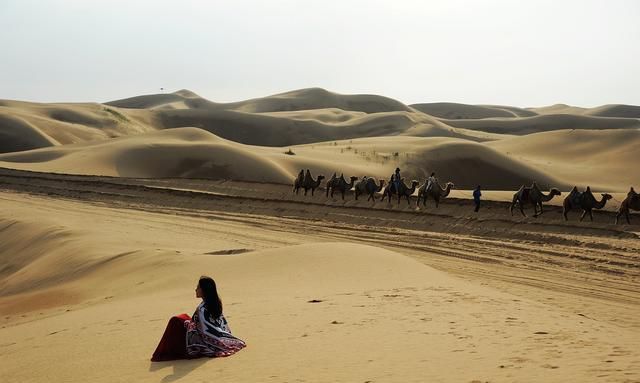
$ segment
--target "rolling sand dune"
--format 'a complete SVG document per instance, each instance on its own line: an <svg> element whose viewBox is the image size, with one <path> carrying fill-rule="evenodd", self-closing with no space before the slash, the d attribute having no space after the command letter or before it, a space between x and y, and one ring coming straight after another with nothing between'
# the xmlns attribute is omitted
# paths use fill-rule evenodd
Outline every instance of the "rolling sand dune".
<svg viewBox="0 0 640 383"><path fill-rule="evenodd" d="M640 107L635 105L614 104L610 105L605 105L600 107L589 109L586 114L594 116L606 117L610 117L633 118L640 119Z"/></svg>
<svg viewBox="0 0 640 383"><path fill-rule="evenodd" d="M563 114L582 115L589 109L577 107L565 104L555 104L550 106L531 108L527 109L540 115L546 115L550 114L552 115Z"/></svg>
<svg viewBox="0 0 640 383"><path fill-rule="evenodd" d="M453 181L457 188L470 189L481 183L486 189L504 190L516 190L520 185L536 180L541 184L563 187L563 183L552 176L528 166L524 163L510 158L482 144L454 138L378 137L336 142L294 147L294 151L302 158L309 157L335 158L334 165L338 172L348 164L360 163L362 172L354 174L383 177L386 181L397 165L401 168L407 184L414 178L422 184L432 171L436 171L439 178L442 182ZM345 172L345 176L351 175Z"/></svg>
<svg viewBox="0 0 640 383"><path fill-rule="evenodd" d="M26 286L19 294L0 293L0 308L2 315L0 373L7 382L56 380L74 382L86 381L105 382L124 379L135 381L207 380L214 376L217 381L379 381L402 382L445 381L517 381L530 379L556 383L569 380L614 382L637 379L640 367L634 353L640 342L635 328L628 328L561 307L545 298L559 299L560 295L537 291L527 298L453 277L393 251L370 245L328 240L312 233L282 235L277 229L225 219L168 215L134 210L123 210L30 196L4 194L0 200L1 215L22 217L0 231L1 239L14 238L15 230L21 234L6 249L14 253L43 233L65 233L67 241L78 244L88 241L93 245L82 252L89 266L78 274L66 273L62 263L54 263L48 271L34 259L24 262L37 271L64 276L56 285ZM192 311L198 301L193 296L194 281L203 273L212 275L217 279L229 322L235 334L247 341L248 348L228 359L151 364L147 361L170 315ZM42 240L43 246L59 246L58 237ZM45 210L55 219L44 223L38 218ZM622 306L611 305L610 310L623 310ZM98 353L87 347L99 345Z"/></svg>
<svg viewBox="0 0 640 383"><path fill-rule="evenodd" d="M198 128L180 128L95 143L80 144L0 155L0 165L7 167L61 173L146 178L200 178L244 180L290 184L300 169L313 169L313 174L328 177L335 172L361 177L365 175L387 179L397 166L402 167L407 183L414 177L422 183L432 170L436 170L441 180L452 181L460 188L470 188L482 183L487 189L504 190L517 189L521 184L536 180L542 185L567 186L553 177L506 156L482 144L454 138L383 137L336 141L285 148L272 148L248 146L225 140ZM284 154L289 148L295 155Z"/></svg>
<svg viewBox="0 0 640 383"><path fill-rule="evenodd" d="M494 118L498 117L507 118L518 117L518 115L510 111L504 109L487 106L482 106L454 103L424 103L420 104L410 104L411 107L431 116L446 119L473 119Z"/></svg>
<svg viewBox="0 0 640 383"><path fill-rule="evenodd" d="M184 177L221 179L237 178L247 180L278 182L289 182L292 176L265 157L255 153L248 147L221 139L203 130L194 128L181 128L93 143L70 145L46 149L8 154L0 156L4 160L14 162L17 167L28 168L32 167L41 170L61 173L106 175L110 176L160 178L165 177Z"/></svg>
<svg viewBox="0 0 640 383"><path fill-rule="evenodd" d="M640 169L637 165L640 151L640 129L619 129L614 131L600 130L561 130L511 138L492 142L487 145L513 158L517 158L544 172L551 172L563 180L571 180L573 184L584 186L588 185L595 186L602 190L613 190L626 191L636 182L640 179Z"/></svg>
<svg viewBox="0 0 640 383"><path fill-rule="evenodd" d="M0 99L0 381L135 382L207 381L240 382L326 381L355 382L584 382L640 382L638 309L640 305L640 218L633 212L630 224L614 224L616 211L630 186L639 187L640 128L636 105L609 105L588 109L560 104L541 108L436 103L408 105L377 95L341 95L317 87L232 103L215 103L188 91L135 97L105 103L32 103ZM233 332L249 344L234 357L150 364L149 359L170 316L192 311L198 302L193 291L197 278L206 273L216 278ZM333 173L387 180L397 166L408 184L414 178L421 183L434 170L442 184L451 180L457 187L438 207L392 202L325 196L325 181L313 196L292 193L291 183L301 168L329 178ZM533 182L565 191L576 185L616 193L604 209L595 212L593 222L579 222L575 210L565 222L560 205L564 195L545 204L545 214L536 218L509 213L510 200L518 186ZM473 212L470 188L484 186L481 212Z"/></svg>
<svg viewBox="0 0 640 383"><path fill-rule="evenodd" d="M501 138L488 133L455 129L427 115L413 111L406 107L393 107L395 101L378 96L343 96L317 89L308 89L245 102L230 104L215 104L185 90L170 94L141 96L104 104L45 104L5 101L0 108L0 113L5 113L6 119L0 121L0 131L10 139L4 146L7 152L51 146L51 142L62 144L96 141L177 127L199 127L227 139L245 144L267 146L283 146L351 138L398 135L459 137L476 141L482 141ZM19 125L21 131L41 131L45 141L31 138L26 134L8 134ZM355 109L337 109L338 107ZM403 111L385 111L395 109ZM304 107L310 110L299 110Z"/></svg>
<svg viewBox="0 0 640 383"><path fill-rule="evenodd" d="M180 106L193 107L205 106L210 109L217 110L234 110L249 113L257 113L335 108L352 111L357 111L367 113L373 113L397 111L410 111L409 107L400 102L386 97L374 95L343 95L318 88L307 88L255 99L230 103L210 103L186 89L172 94L161 94L141 96L109 102L105 104L126 108L149 108L174 109L176 104Z"/></svg>
<svg viewBox="0 0 640 383"><path fill-rule="evenodd" d="M556 130L573 129L606 130L640 128L640 123L637 119L621 118L593 117L576 115L560 114L558 115L544 115L532 117L513 119L490 119L468 120L443 120L446 124L465 129L478 130L491 133L498 133L516 135L524 135Z"/></svg>
<svg viewBox="0 0 640 383"><path fill-rule="evenodd" d="M9 149L27 150L56 145L62 145L83 142L104 140L115 137L131 135L153 130L151 121L152 117L147 111L128 110L121 111L98 104L46 104L11 101L1 101L0 106L0 135L9 138L0 142L0 152L18 151Z"/></svg>
<svg viewBox="0 0 640 383"><path fill-rule="evenodd" d="M299 114L294 118L288 118L279 113L255 114L231 111L189 110L165 110L158 113L157 117L163 127L170 128L193 126L206 130L226 139L250 145L271 146L285 146L333 140L341 140L354 138L405 135L420 137L455 137L481 141L497 138L493 135L479 133L463 129L455 129L434 121L428 116L403 112L396 112L368 114L351 118L345 122L325 122L313 119L313 116L323 117L328 113L324 110L314 111L303 120Z"/></svg>
<svg viewBox="0 0 640 383"><path fill-rule="evenodd" d="M332 108L369 113L374 113L400 111L409 112L410 108L398 101L383 96L373 95L343 95L335 93L319 88L309 88L284 93L234 104L234 109L241 111L255 113Z"/></svg>
<svg viewBox="0 0 640 383"><path fill-rule="evenodd" d="M2 126L2 130L0 130L0 153L14 152L52 146L58 143L34 126L19 117L4 113L0 115L0 126Z"/></svg>
<svg viewBox="0 0 640 383"><path fill-rule="evenodd" d="M121 108L134 109L175 109L222 108L222 104L215 103L205 99L188 90L184 89L173 93L163 94L156 94L139 96L108 102L104 104Z"/></svg>
<svg viewBox="0 0 640 383"><path fill-rule="evenodd" d="M640 107L635 105L613 104L605 105L594 108L583 108L562 104L558 104L539 108L530 108L528 109L539 114L566 114L583 115L601 117L637 118L640 118Z"/></svg>
<svg viewBox="0 0 640 383"><path fill-rule="evenodd" d="M478 105L481 106L488 107L493 109L502 110L509 112L513 114L517 117L533 117L537 115L538 114L528 109L525 109L517 107L500 105Z"/></svg>

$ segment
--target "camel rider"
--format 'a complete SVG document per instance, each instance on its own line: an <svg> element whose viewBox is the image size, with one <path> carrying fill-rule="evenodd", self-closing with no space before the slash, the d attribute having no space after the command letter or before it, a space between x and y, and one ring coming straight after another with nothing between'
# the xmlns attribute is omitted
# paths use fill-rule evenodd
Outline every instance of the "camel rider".
<svg viewBox="0 0 640 383"><path fill-rule="evenodd" d="M481 186L479 185L477 185L473 192L473 195L475 206L474 212L478 212L480 207L480 198L482 194L481 191Z"/></svg>
<svg viewBox="0 0 640 383"><path fill-rule="evenodd" d="M437 179L434 172L433 171L427 181L427 184L426 191L429 192L433 186L437 183Z"/></svg>
<svg viewBox="0 0 640 383"><path fill-rule="evenodd" d="M400 183L401 179L400 174L400 169L396 167L394 175L392 176L394 180L395 189L397 193L399 192L400 188Z"/></svg>

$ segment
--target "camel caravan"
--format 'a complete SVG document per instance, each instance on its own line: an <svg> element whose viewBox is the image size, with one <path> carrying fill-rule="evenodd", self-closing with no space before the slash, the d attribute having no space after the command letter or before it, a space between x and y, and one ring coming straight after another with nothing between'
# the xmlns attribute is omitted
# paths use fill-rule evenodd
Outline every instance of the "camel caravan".
<svg viewBox="0 0 640 383"><path fill-rule="evenodd" d="M407 186L404 178L399 177L399 173L391 177L388 183L383 180L376 180L375 178L365 176L361 179L355 176L351 176L348 183L343 173L338 178L337 173L334 173L331 178L327 180L325 187L326 197L333 197L335 192L340 194L343 201L345 198L345 194L353 189L355 200L361 195L368 195L367 201L376 201L376 193L382 192L382 196L381 201L388 197L388 202L391 202L392 197L397 197L398 205L403 197L407 200L408 205L411 205L411 196L418 190L417 208L422 200L423 206L426 206L426 202L429 197L435 201L436 208L438 207L440 200L446 198L454 187L453 182L448 182L443 189L433 175L428 178L422 186L418 186L420 183L416 180L411 180L411 186ZM301 169L293 183L293 193L298 194L301 188L304 190L304 196L310 190L313 197L315 189L319 188L321 182L325 177L319 174L315 180L308 169L305 171Z"/></svg>
<svg viewBox="0 0 640 383"><path fill-rule="evenodd" d="M346 194L353 190L355 201L361 196L367 196L367 201L376 202L376 194L381 193L381 201L391 202L392 198L397 199L398 206L404 198L411 207L411 196L417 191L416 207L426 207L428 199L433 199L436 209L439 205L440 201L448 197L451 191L456 186L451 182L444 183L444 188L437 179L434 172L421 186L419 181L413 179L408 186L404 178L400 176L398 168L388 182L367 176L361 177L351 176L348 183L343 173L339 177L336 172L327 181L325 187L326 197L333 197L335 193L339 193L343 201ZM603 209L609 200L613 199L612 195L602 192L599 201L588 186L582 193L575 185L563 201L562 212L564 219L568 221L568 212L583 210L579 220L582 221L588 215L593 222L593 210ZM561 196L561 191L552 187L548 193L543 192L535 181L528 187L523 184L513 196L509 210L512 216L516 206L524 218L527 216L524 209L533 207L534 211L533 217L538 217L543 214L543 203L548 202L556 196ZM309 169L301 170L293 183L293 193L298 194L300 189L304 189L304 196L310 189L312 197L325 177L321 175L313 178ZM618 224L619 218L623 215L630 225L629 215L631 210L640 211L640 196L632 187L620 206L614 222Z"/></svg>

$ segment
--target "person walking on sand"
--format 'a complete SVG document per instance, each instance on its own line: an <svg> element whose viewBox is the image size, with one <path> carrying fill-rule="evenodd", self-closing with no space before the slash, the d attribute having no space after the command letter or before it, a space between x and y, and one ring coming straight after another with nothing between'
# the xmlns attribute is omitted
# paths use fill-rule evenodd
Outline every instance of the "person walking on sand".
<svg viewBox="0 0 640 383"><path fill-rule="evenodd" d="M477 185L473 192L473 197L475 205L475 207L474 212L478 212L480 207L480 198L482 194L481 191L481 186L479 185Z"/></svg>
<svg viewBox="0 0 640 383"><path fill-rule="evenodd" d="M192 359L202 357L224 357L232 355L245 347L245 342L232 335L226 319L222 312L222 303L218 295L215 281L211 277L203 276L199 280L195 291L196 297L202 298L202 302L197 307L192 317L185 314L172 317L151 359L153 362L181 359Z"/></svg>
<svg viewBox="0 0 640 383"><path fill-rule="evenodd" d="M400 173L400 169L396 167L394 175L392 176L394 180L395 189L396 193L399 193L400 187L400 180L401 182Z"/></svg>

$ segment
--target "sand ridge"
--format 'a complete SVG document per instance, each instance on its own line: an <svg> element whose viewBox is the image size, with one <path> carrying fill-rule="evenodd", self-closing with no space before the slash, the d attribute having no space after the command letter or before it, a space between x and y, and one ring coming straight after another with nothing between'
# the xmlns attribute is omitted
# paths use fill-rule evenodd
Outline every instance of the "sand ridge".
<svg viewBox="0 0 640 383"><path fill-rule="evenodd" d="M125 378L140 381L207 379L214 375L220 381L254 381L261 377L275 382L297 378L304 381L369 379L374 381L475 380L508 381L533 378L559 382L578 377L584 380L617 381L636 377L640 368L632 355L639 342L635 331L593 318L591 313L576 313L544 302L544 294L524 298L447 275L392 251L369 245L330 240L305 233L283 236L269 227L254 228L252 237L245 236L246 226L239 221L167 216L162 213L126 210L32 196L2 194L2 213L18 215L27 222L46 209L56 221L39 223L26 233L58 227L73 237L90 238L98 248L106 248L123 255L88 272L70 276L56 291L78 291L75 300L62 300L54 307L42 306L42 300L23 298L33 309L23 306L21 314L3 311L2 374L14 382L51 376L67 381L111 381ZM200 360L180 363L150 364L147 360L170 314L191 311L197 302L193 297L193 280L203 272L212 274L218 279L226 312L234 333L246 340L250 347L232 358L221 360ZM207 253L249 247L255 250L232 256L215 256ZM100 345L100 359L86 349L87 338ZM46 364L34 343L47 348ZM86 225L98 216L109 217L98 225ZM87 248L85 256L109 259ZM16 298L11 294L0 297L0 304ZM126 235L129 241L112 242L121 235ZM68 214L53 214L63 208ZM273 364L274 353L281 363Z"/></svg>
<svg viewBox="0 0 640 383"><path fill-rule="evenodd" d="M639 139L636 133L640 124L633 116L634 106L609 105L589 110L560 105L544 108L525 109L501 106L440 103L405 105L395 100L375 95L342 95L318 88L308 88L250 100L228 103L211 102L186 89L171 93L141 96L100 104L42 104L5 100L0 103L0 132L3 136L0 160L1 166L52 172L137 177L189 177L289 183L301 167L329 177L334 172L350 175L386 178L399 165L408 179L424 179L432 170L464 189L481 183L486 189L511 190L532 182L568 190L574 185L591 186L612 192L627 191L637 176L631 166ZM194 128L211 133L193 133Z"/></svg>
<svg viewBox="0 0 640 383"><path fill-rule="evenodd" d="M189 90L140 96L103 103L33 103L0 99L0 357L1 382L48 381L205 381L252 382L259 381L464 382L563 381L640 382L638 307L640 303L640 217L632 213L631 223L614 224L616 210L640 177L636 164L640 145L638 106L614 104L589 109L561 104L538 108L448 103L408 104L379 95L344 95L317 87L235 102L212 102ZM198 302L193 292L197 278L205 273L216 278L233 333L248 342L248 348L228 359L149 363L149 358L170 315L192 312ZM416 199L369 202L352 194L327 196L324 180L311 196L292 192L293 179L302 168L329 179L332 174L387 180L397 166L408 184L414 179L421 185L434 170L442 185L451 180L456 187L439 205L416 206ZM594 212L594 221L579 222L577 210L564 221L561 203L573 185L614 196L603 209ZM545 214L534 218L508 212L515 190L534 181L544 189L559 188L564 194L544 204ZM470 190L480 183L484 189L481 211L474 214Z"/></svg>

